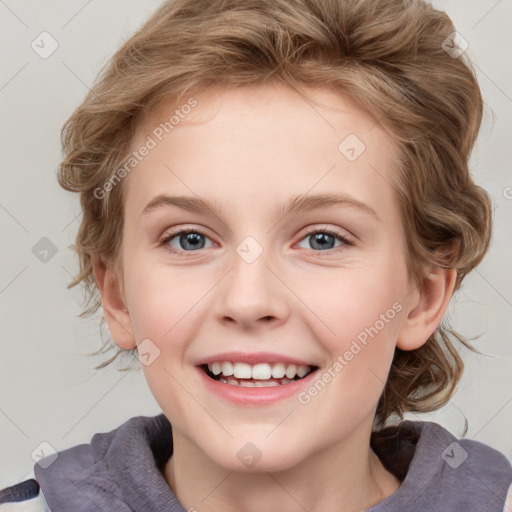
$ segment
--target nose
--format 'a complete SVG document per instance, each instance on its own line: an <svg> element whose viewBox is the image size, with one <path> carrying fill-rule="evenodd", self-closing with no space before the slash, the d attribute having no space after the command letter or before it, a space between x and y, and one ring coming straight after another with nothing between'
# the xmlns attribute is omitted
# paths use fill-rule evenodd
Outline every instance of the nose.
<svg viewBox="0 0 512 512"><path fill-rule="evenodd" d="M289 314L288 294L290 293L278 271L270 267L264 251L255 261L249 262L235 252L233 258L233 266L220 284L220 289L215 299L216 315L220 322L236 324L243 330L252 330L273 328L287 321Z"/></svg>

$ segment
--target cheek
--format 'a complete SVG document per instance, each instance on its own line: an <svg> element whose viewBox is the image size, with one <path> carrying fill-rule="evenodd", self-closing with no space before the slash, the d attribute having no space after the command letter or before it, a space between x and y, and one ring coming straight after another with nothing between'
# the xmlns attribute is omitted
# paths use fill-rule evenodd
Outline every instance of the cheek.
<svg viewBox="0 0 512 512"><path fill-rule="evenodd" d="M315 414L326 415L325 422L337 418L342 422L347 415L358 417L376 406L385 384L393 358L397 336L403 320L403 298L407 293L405 274L395 267L396 273L382 271L386 266L380 267L380 272L366 265L364 270L341 273L328 281L328 288L317 287L302 291L306 303L316 318L308 324L316 326L314 334L330 357L330 366L317 378L328 382L325 386L325 402L321 399L315 402ZM304 402L315 401L317 390L313 389L303 397ZM319 382L315 388L323 390L325 385Z"/></svg>
<svg viewBox="0 0 512 512"><path fill-rule="evenodd" d="M133 329L137 341L147 338L164 341L171 338L182 339L175 335L185 326L195 325L191 320L194 316L195 311L205 293L203 281L180 269L160 268L155 264L148 268L142 264L134 270L127 266L126 271L127 280L126 290Z"/></svg>
<svg viewBox="0 0 512 512"><path fill-rule="evenodd" d="M318 306L324 313L322 320L329 325L329 330L322 324L314 334L328 354L330 361L310 387L299 397L299 403L304 404L318 424L331 425L344 425L350 417L354 422L362 421L367 414L372 413L377 405L386 383L394 354L397 335L401 325L404 311L402 304L396 299L398 294L368 286L359 288L357 293L342 294L337 303L329 305L325 299L323 304L319 301Z"/></svg>
<svg viewBox="0 0 512 512"><path fill-rule="evenodd" d="M365 337L369 338L368 330L375 338L393 338L398 331L401 318L400 312L403 308L402 302L407 293L405 273L395 268L395 272L389 272L367 266L363 268L344 271L339 269L329 274L328 279L321 278L309 280L307 287L297 288L299 297L303 297L312 315L316 318L315 325L319 325L318 336L328 344L331 350L346 350L346 344L358 338L364 344ZM317 286L310 287L313 281Z"/></svg>

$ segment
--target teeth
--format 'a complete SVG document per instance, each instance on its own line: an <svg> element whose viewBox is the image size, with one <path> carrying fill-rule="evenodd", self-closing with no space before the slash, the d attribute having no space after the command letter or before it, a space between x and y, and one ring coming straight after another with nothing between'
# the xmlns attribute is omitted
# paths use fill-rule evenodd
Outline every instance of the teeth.
<svg viewBox="0 0 512 512"><path fill-rule="evenodd" d="M261 364L257 364L252 367L252 373L251 371L252 379L262 380L266 380L270 379L272 375L271 372L271 368L269 364L263 363Z"/></svg>
<svg viewBox="0 0 512 512"><path fill-rule="evenodd" d="M223 362L221 366L223 376L232 376L234 372L234 368L232 363L230 362Z"/></svg>
<svg viewBox="0 0 512 512"><path fill-rule="evenodd" d="M297 370L297 366L293 364L287 366L285 374L287 378L291 379L295 377Z"/></svg>
<svg viewBox="0 0 512 512"><path fill-rule="evenodd" d="M308 374L310 370L310 368L306 365L299 365L297 369L297 375L301 378L302 378Z"/></svg>
<svg viewBox="0 0 512 512"><path fill-rule="evenodd" d="M240 381L240 387L256 387L254 381L248 380L244 380Z"/></svg>
<svg viewBox="0 0 512 512"><path fill-rule="evenodd" d="M286 366L282 363L277 363L272 366L272 377L275 378L283 378L286 372Z"/></svg>
<svg viewBox="0 0 512 512"><path fill-rule="evenodd" d="M270 379L283 379L283 383L287 383L296 377L303 378L310 372L311 368L307 365L301 365L278 363L271 364L263 363L252 365L240 362L233 362L225 361L223 362L214 362L208 365L209 370L215 375L221 375L221 381L225 382L227 377L235 377L231 381L236 381L238 386L236 379L252 379L256 381L266 381ZM230 383L230 379L227 379L227 383Z"/></svg>
<svg viewBox="0 0 512 512"><path fill-rule="evenodd" d="M251 379L251 366L248 364L244 363L240 363L236 362L238 363L234 363L234 376L239 379Z"/></svg>

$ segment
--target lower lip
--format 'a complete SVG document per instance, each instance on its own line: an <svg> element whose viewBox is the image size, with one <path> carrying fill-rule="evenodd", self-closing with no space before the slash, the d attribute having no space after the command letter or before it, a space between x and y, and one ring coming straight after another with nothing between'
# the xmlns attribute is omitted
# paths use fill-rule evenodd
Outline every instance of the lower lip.
<svg viewBox="0 0 512 512"><path fill-rule="evenodd" d="M290 397L296 395L304 388L308 386L310 382L314 377L316 371L312 372L305 377L299 380L278 386L262 387L243 387L220 382L209 377L202 368L198 367L198 370L208 390L221 398L240 405L264 405L273 403Z"/></svg>

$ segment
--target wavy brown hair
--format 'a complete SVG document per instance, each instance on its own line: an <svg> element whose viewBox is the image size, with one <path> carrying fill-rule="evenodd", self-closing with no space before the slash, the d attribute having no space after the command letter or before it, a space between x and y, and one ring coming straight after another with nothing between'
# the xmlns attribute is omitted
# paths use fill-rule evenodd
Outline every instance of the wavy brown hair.
<svg viewBox="0 0 512 512"><path fill-rule="evenodd" d="M424 1L386 0L175 0L163 3L147 22L117 51L101 71L89 94L61 129L64 158L57 173L60 185L68 190L80 193L83 216L74 247L79 257L80 271L69 287L82 283L87 298L82 316L93 314L101 305L92 271L91 256L96 254L111 262L119 258L123 220L123 181L98 198L94 191L104 187L126 160L135 128L146 113L164 101L180 105L186 97L213 84L231 87L281 82L303 93L316 88L327 88L349 96L374 118L395 139L401 164L394 185L401 210L407 243L409 273L414 284L420 285L430 264L457 270L456 288L485 255L491 238L491 203L488 194L473 182L467 164L482 120L483 102L474 71L464 53L458 57L444 50L455 29L449 17ZM378 404L375 424L381 426L394 414L434 411L448 402L462 374L464 363L450 340L452 336L469 349L479 352L443 321L424 345L412 352L396 349L387 383ZM109 338L100 352L117 349ZM112 362L122 350L118 349L114 356L98 366L102 367Z"/></svg>

